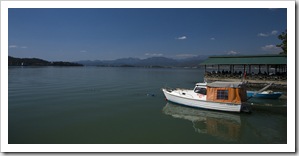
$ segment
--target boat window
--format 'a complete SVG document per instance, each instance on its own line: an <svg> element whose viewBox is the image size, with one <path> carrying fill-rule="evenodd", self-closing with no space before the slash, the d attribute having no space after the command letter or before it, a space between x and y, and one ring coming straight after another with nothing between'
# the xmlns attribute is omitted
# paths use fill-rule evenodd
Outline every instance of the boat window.
<svg viewBox="0 0 299 156"><path fill-rule="evenodd" d="M217 90L217 99L228 100L228 90Z"/></svg>
<svg viewBox="0 0 299 156"><path fill-rule="evenodd" d="M196 93L197 93L201 94L206 95L206 88L204 88L196 87L194 91Z"/></svg>

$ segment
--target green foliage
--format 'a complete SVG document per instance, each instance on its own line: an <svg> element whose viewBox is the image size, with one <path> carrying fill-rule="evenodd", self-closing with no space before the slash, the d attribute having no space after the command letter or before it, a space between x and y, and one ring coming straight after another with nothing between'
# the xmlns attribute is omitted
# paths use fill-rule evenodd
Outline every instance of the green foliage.
<svg viewBox="0 0 299 156"><path fill-rule="evenodd" d="M16 58L9 56L8 57L8 65L11 66L84 66L81 64L69 62L61 62L63 61L55 62L51 62L44 60L36 58Z"/></svg>
<svg viewBox="0 0 299 156"><path fill-rule="evenodd" d="M284 31L286 32L282 32L278 37L281 41L282 39L282 43L275 46L278 47L282 48L283 52L279 53L281 54L287 54L287 30Z"/></svg>

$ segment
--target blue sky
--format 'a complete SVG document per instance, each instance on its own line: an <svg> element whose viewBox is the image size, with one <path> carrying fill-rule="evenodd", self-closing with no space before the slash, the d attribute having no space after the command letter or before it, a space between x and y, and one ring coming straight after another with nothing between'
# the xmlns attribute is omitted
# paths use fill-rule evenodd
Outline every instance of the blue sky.
<svg viewBox="0 0 299 156"><path fill-rule="evenodd" d="M8 55L16 57L36 57L51 61L106 60L131 57L140 58L145 58L159 56L180 59L200 55L229 55L276 54L280 52L280 48L274 46L282 42L276 37L287 28L287 9L253 9L249 8L241 9L218 9L214 8L176 9L71 9L27 9L9 9L8 20L9 37L8 41L9 45L9 50Z"/></svg>

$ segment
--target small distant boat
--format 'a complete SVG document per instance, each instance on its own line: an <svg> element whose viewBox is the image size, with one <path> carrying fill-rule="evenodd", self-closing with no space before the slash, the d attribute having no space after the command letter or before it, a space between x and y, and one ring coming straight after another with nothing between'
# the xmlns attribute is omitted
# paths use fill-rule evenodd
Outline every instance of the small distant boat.
<svg viewBox="0 0 299 156"><path fill-rule="evenodd" d="M187 89L171 89L161 88L167 100L176 103L181 104L186 106L215 110L233 112L241 112L241 108L244 109L248 105L247 100L247 96L246 92L245 83L241 82L223 82L218 81L210 83L197 83L193 90Z"/></svg>
<svg viewBox="0 0 299 156"><path fill-rule="evenodd" d="M282 94L282 92L274 92L270 90L266 91L265 91L258 93L256 92L258 91L247 91L247 97L259 98L270 99L278 99Z"/></svg>

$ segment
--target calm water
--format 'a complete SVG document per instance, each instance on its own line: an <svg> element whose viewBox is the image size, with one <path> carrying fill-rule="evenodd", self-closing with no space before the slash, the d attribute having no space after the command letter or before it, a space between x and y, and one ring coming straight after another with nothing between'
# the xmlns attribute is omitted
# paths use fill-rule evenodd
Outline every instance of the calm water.
<svg viewBox="0 0 299 156"><path fill-rule="evenodd" d="M203 82L203 71L199 69L162 69L128 68L79 67L9 67L8 73L9 93L8 101L9 129L9 144L16 144L105 144L115 143L120 144L150 144L154 143L179 144L189 143L204 144L220 144L239 143L243 144L262 143L287 143L287 129L286 98L275 100L253 100L255 106L252 114L236 114L198 109L167 103L160 88L167 86L175 88L193 88L195 82Z"/></svg>

